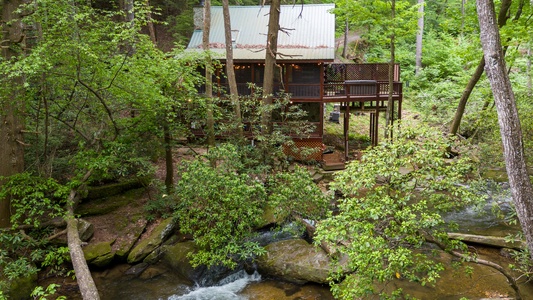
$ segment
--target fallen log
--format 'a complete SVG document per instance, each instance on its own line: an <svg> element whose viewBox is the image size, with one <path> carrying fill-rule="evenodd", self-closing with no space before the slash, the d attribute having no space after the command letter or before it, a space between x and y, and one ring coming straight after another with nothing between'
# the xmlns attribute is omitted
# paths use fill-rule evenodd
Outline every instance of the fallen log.
<svg viewBox="0 0 533 300"><path fill-rule="evenodd" d="M85 259L83 251L81 247L81 242L78 231L78 221L75 217L74 212L75 207L79 201L79 197L77 195L77 188L73 188L70 192L67 207L67 214L66 218L67 224L67 237L69 250L78 285L83 299L86 300L99 300L100 298L99 294ZM82 180L83 183L88 179L92 171L88 171Z"/></svg>
<svg viewBox="0 0 533 300"><path fill-rule="evenodd" d="M469 243L474 243L493 247L504 248L508 248L520 250L526 249L526 245L524 241L516 241L518 240L510 241L503 237L477 235L460 233L448 233L448 238L458 240Z"/></svg>

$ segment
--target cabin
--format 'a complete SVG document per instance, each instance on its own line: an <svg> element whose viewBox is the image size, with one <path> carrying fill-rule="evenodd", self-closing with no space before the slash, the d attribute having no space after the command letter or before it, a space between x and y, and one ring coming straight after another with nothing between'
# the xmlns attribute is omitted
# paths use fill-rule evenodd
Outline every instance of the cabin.
<svg viewBox="0 0 533 300"><path fill-rule="evenodd" d="M324 124L331 116L325 116L324 107L326 103L336 103L344 115L343 121L345 148L343 157L348 158L348 134L350 113L365 111L370 115L369 133L372 145L376 145L378 141L378 123L380 113L386 111L389 94L389 64L370 64L338 63L335 59L335 17L332 11L334 4L297 5L282 5L280 13L280 26L284 32L279 32L277 63L280 69L275 78L275 93L281 90L290 94L291 102L296 103L307 112L307 121L315 126L315 130L307 137L294 137L297 147L309 147L318 149L311 158L322 161L323 139ZM269 13L269 6L230 6L230 11L234 64L239 94L248 95L252 92L248 83L254 83L258 86L262 86ZM214 5L211 9L210 48L224 64L225 56L225 39L222 7ZM195 30L187 47L188 51L202 51L203 10L200 6L195 12ZM402 87L400 80L400 67L396 64L394 68L393 99L398 118L401 118ZM218 74L215 84L222 92L229 89L224 74ZM195 128L194 133L198 135L204 135L202 128Z"/></svg>

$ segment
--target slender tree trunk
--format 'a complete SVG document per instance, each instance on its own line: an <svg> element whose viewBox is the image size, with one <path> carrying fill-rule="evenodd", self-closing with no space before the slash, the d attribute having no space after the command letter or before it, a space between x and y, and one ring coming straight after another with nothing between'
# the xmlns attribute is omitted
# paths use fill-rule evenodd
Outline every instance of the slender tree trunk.
<svg viewBox="0 0 533 300"><path fill-rule="evenodd" d="M206 56L205 76L205 80L207 105L207 121L206 119L207 127L207 141L209 146L211 147L215 146L215 133L214 129L213 102L212 65L211 55ZM204 16L203 21L203 37L202 43L204 51L208 51L210 49L209 40L211 20L211 0L205 0L203 11Z"/></svg>
<svg viewBox="0 0 533 300"><path fill-rule="evenodd" d="M172 194L174 190L174 183L173 162L172 141L170 129L169 125L166 119L163 126L164 136L165 160L166 169L165 184L167 194Z"/></svg>
<svg viewBox="0 0 533 300"><path fill-rule="evenodd" d="M527 47L527 93L530 97L533 93L533 84L531 78L531 43L530 41Z"/></svg>
<svg viewBox="0 0 533 300"><path fill-rule="evenodd" d="M482 57L475 71L471 77L467 85L464 90L455 113L455 115L450 128L450 132L452 135L456 135L458 131L465 109L467 101L475 86L480 79L484 71L485 61L484 57Z"/></svg>
<svg viewBox="0 0 533 300"><path fill-rule="evenodd" d="M494 3L490 0L477 0L476 4L480 28L480 37L486 64L486 71L493 93L497 111L500 130L504 151L504 156L510 187L518 218L522 228L531 257L533 259L533 188L527 170L524 154L524 148L520 122L511 83L505 68L504 56L500 40L499 29L496 22Z"/></svg>
<svg viewBox="0 0 533 300"><path fill-rule="evenodd" d="M485 66L485 61L484 57L482 57L474 73L471 77L461 96L455 115L450 128L450 134L455 135L457 134L467 102L473 90L477 83L480 79L483 73ZM504 26L508 18L508 12L511 6L512 0L504 0L501 2L500 11L498 17L498 23L499 27ZM520 16L517 11L516 19Z"/></svg>
<svg viewBox="0 0 533 300"><path fill-rule="evenodd" d="M279 22L280 16L280 0L272 0L270 4L268 29L267 38L265 60L265 64L263 84L263 105L267 106L272 104L274 88L274 77L277 67L276 63L277 55L277 49L278 35L280 28ZM271 123L271 112L267 108L262 115L262 132L271 132L272 128Z"/></svg>
<svg viewBox="0 0 533 300"><path fill-rule="evenodd" d="M239 136L243 136L243 132L241 112L238 92L235 75L233 56L233 46L231 30L231 22L229 8L229 0L222 0L223 7L224 23L225 34L226 58L226 73L229 85L231 102L232 102L234 109L235 118L237 125L237 133Z"/></svg>
<svg viewBox="0 0 533 300"><path fill-rule="evenodd" d="M342 57L345 58L346 58L347 54L348 43L349 25L349 23L347 19L346 18L345 23L344 37L343 46Z"/></svg>
<svg viewBox="0 0 533 300"><path fill-rule="evenodd" d="M418 12L419 16L418 17L418 30L416 38L416 48L415 61L416 59L415 68L415 75L419 75L419 73L422 67L422 47L423 43L424 23L424 7L425 3L424 0L418 0L418 6L419 4Z"/></svg>
<svg viewBox="0 0 533 300"><path fill-rule="evenodd" d="M157 40L156 33L152 17L150 6L150 1L148 0L146 0L146 5L149 9L147 15L147 25L149 33L150 38L153 44L157 45Z"/></svg>
<svg viewBox="0 0 533 300"><path fill-rule="evenodd" d="M389 89L387 105L386 116L386 121L385 138L392 138L392 125L394 121L394 103L393 99L394 87L394 77L395 55L395 34L391 32L390 41L390 59L388 71L389 72L388 77ZM391 19L394 20L395 18L395 0L391 0Z"/></svg>
<svg viewBox="0 0 533 300"><path fill-rule="evenodd" d="M18 88L22 86L22 78L0 78L0 87L0 176L10 176L24 171L24 156L22 131L23 127L23 115L24 103L21 96L22 91ZM1 39L1 49L3 58L7 60L16 57L15 45L21 43L23 39L22 24L20 17L16 11L23 2L20 0L15 1L4 1L2 7L2 17L3 23ZM0 228L6 227L10 226L10 199L0 199Z"/></svg>
<svg viewBox="0 0 533 300"><path fill-rule="evenodd" d="M123 0L123 7L125 14L126 21L132 23L134 22L134 0Z"/></svg>

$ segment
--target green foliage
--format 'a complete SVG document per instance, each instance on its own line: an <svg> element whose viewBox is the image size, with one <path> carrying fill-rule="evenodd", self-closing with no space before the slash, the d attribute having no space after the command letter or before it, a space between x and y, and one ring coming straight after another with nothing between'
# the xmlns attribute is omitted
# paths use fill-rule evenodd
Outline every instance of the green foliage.
<svg viewBox="0 0 533 300"><path fill-rule="evenodd" d="M283 149L289 149L296 153L300 151L295 145L293 137L307 138L314 130L315 126L306 121L307 113L297 104L291 102L290 95L281 92L272 104L266 105L262 103L262 89L250 83L250 88L254 91L251 95L240 97L241 112L245 130L247 135L252 137L253 146L249 147L251 141L246 137L233 134L237 128L244 126L231 121L219 124L219 134L228 136L228 141L238 146L241 152L244 165L248 168L248 172L261 173L263 178L269 173L282 170L287 167L287 152ZM221 99L219 104L222 109L220 119L227 120L236 120L233 116L233 108L228 99ZM272 116L272 128L262 128L266 125L261 121L264 115Z"/></svg>
<svg viewBox="0 0 533 300"><path fill-rule="evenodd" d="M48 297L54 296L60 286L61 285L55 284L50 284L45 289L41 286L37 286L31 294L30 297L31 295L34 299L43 300L48 300L47 296ZM56 300L64 300L68 299L64 296L58 296L60 297L55 297Z"/></svg>
<svg viewBox="0 0 533 300"><path fill-rule="evenodd" d="M1 186L0 193L0 198L5 198L10 197L13 210L11 217L11 222L14 229L20 225L24 224L31 225L38 227L41 222L52 218L65 216L63 207L66 202L69 190L68 187L61 185L51 178L45 178L33 176L26 172L8 177L6 182Z"/></svg>
<svg viewBox="0 0 533 300"><path fill-rule="evenodd" d="M68 194L69 188L50 178L37 177L25 172L8 177L0 190L0 198L10 197L13 210L11 218L12 230L4 229L0 235L0 278L5 278L4 282L0 281L0 286L9 285L9 281L36 273L43 268L47 268L52 275L64 275L66 271L63 264L70 259L68 248L51 245L46 238L50 233L49 229L40 227L41 223L56 217L64 217L65 213L64 208ZM17 230L21 225L31 226L31 229Z"/></svg>
<svg viewBox="0 0 533 300"><path fill-rule="evenodd" d="M335 14L349 21L351 28L355 28L362 33L361 36L370 46L370 50L365 53L365 61L370 62L383 62L385 56L387 59L391 56L387 54L391 36L394 36L397 41L405 41L413 38L416 33L417 27L417 6L412 4L408 1L395 1L395 16L393 17L391 11L391 3L387 1L352 1L338 0L336 3Z"/></svg>
<svg viewBox="0 0 533 300"><path fill-rule="evenodd" d="M339 213L318 224L316 240L330 245L339 257L346 256L348 260L347 265L343 265L344 270L332 274L332 290L335 296L342 299L351 299L380 292L375 288L381 283L387 282L399 277L425 285L434 283L443 267L432 259L432 252L425 241L429 238L436 239L451 249L461 248L461 244L447 239L446 230L450 225L443 220L442 213L454 210L480 202L483 198L471 187L465 186L469 173L473 171L471 162L466 158L446 159L446 149L453 144L433 129L402 127L401 133L396 131L394 141L385 141L378 146L364 153L361 161L352 161L345 170L337 175L332 186L334 190L343 195L338 202ZM337 283L345 274L346 269L351 272L341 284Z"/></svg>
<svg viewBox="0 0 533 300"><path fill-rule="evenodd" d="M235 267L237 262L253 257L264 252L263 248L253 239L256 235L255 230L262 224L263 211L266 206L273 207L277 215L286 222L305 219L317 220L323 217L328 206L328 200L314 182L305 168L296 167L292 172L281 172L273 173L262 179L263 173L254 173L250 167L248 158L250 147L242 147L227 143L211 149L207 155L188 162L184 162L180 168L180 180L177 186L175 195L166 196L165 199L176 199L174 204L166 202L176 209L174 215L178 222L183 233L191 234L200 249L197 253L191 254L193 264L211 266L221 264L230 267Z"/></svg>
<svg viewBox="0 0 533 300"><path fill-rule="evenodd" d="M149 221L153 221L159 217L165 219L171 217L176 209L177 202L174 195L163 194L159 194L155 199L151 199L145 206L144 208L147 213L145 218ZM165 188L160 186L158 189L162 191Z"/></svg>
<svg viewBox="0 0 533 300"><path fill-rule="evenodd" d="M267 184L269 192L268 199L269 206L273 207L276 216L280 216L289 217L288 220L302 218L312 220L317 220L324 217L328 208L328 199L320 189L314 182L306 168L295 166L294 170L290 172L278 173L268 178Z"/></svg>
<svg viewBox="0 0 533 300"><path fill-rule="evenodd" d="M176 189L176 195L179 200L178 209L175 213L183 233L192 234L196 243L200 249L192 258L193 265L203 264L209 266L221 264L231 267L236 265L236 261L245 259L262 252L258 244L250 240L253 235L253 229L259 224L266 197L265 189L261 182L256 180L245 174L237 174L233 172L231 157L228 157L228 163L214 169L208 161L204 161L200 159L185 163L181 168L181 178Z"/></svg>

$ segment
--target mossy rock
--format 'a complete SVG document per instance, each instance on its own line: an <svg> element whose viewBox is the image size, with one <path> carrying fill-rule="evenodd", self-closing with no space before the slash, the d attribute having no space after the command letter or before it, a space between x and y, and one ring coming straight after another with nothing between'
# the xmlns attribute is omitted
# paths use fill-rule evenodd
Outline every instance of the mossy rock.
<svg viewBox="0 0 533 300"><path fill-rule="evenodd" d="M171 217L162 221L152 232L149 237L143 240L136 246L132 250L129 254L127 258L127 263L132 264L137 263L141 261L157 248L174 232L175 226Z"/></svg>
<svg viewBox="0 0 533 300"><path fill-rule="evenodd" d="M263 214L261 218L262 220L258 227L258 228L262 228L269 225L275 224L279 224L283 223L288 216L288 214L278 215L276 216L275 208L271 206L267 205L263 210Z"/></svg>
<svg viewBox="0 0 533 300"><path fill-rule="evenodd" d="M117 195L129 190L141 188L147 186L150 180L150 177L141 177L110 184L100 186L90 187L87 188L87 195L84 199L90 200L103 198L112 196Z"/></svg>
<svg viewBox="0 0 533 300"><path fill-rule="evenodd" d="M91 265L98 267L104 267L109 265L113 261L115 254L112 250L112 245L114 241L108 241L95 244L91 244L83 248L84 255L87 262Z"/></svg>
<svg viewBox="0 0 533 300"><path fill-rule="evenodd" d="M187 242L182 242L171 245L164 245L161 249L162 255L161 259L163 263L171 268L184 278L194 282L198 282L205 271L205 267L195 268L190 264L190 260L187 254L197 251L197 247L193 241L185 241Z"/></svg>
<svg viewBox="0 0 533 300"><path fill-rule="evenodd" d="M38 277L36 273L32 274L28 274L12 280L8 280L0 276L0 280L2 283L1 287L4 289L3 292L7 299L14 300L23 300L30 299L30 295L37 285L37 281Z"/></svg>
<svg viewBox="0 0 533 300"><path fill-rule="evenodd" d="M327 283L331 267L329 259L327 255L323 250L312 245L301 239L290 239L269 244L265 247L266 253L258 258L257 263L258 269L261 273L277 277L290 282L294 282L300 284L308 282L322 283Z"/></svg>
<svg viewBox="0 0 533 300"><path fill-rule="evenodd" d="M117 258L118 259L124 261L126 260L129 253L144 231L147 224L147 220L142 218L134 222L129 222L126 227L120 229L119 231L120 233L113 245L113 249Z"/></svg>
<svg viewBox="0 0 533 300"><path fill-rule="evenodd" d="M75 213L84 216L89 216L102 215L111 213L117 209L121 207L125 206L131 203L136 203L138 199L142 196L145 191L144 187L138 189L130 190L122 194L98 199L81 203Z"/></svg>

